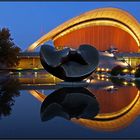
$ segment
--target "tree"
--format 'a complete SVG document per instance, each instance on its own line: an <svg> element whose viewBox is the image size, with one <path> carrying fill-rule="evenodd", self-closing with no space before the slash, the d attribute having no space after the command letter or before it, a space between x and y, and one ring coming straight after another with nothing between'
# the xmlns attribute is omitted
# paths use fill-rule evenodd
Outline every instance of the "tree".
<svg viewBox="0 0 140 140"><path fill-rule="evenodd" d="M6 68L9 67L7 68L12 67L18 65L18 60L17 56L20 51L20 48L16 46L11 37L11 36L10 32L8 28L2 28L0 31L0 68L4 68L2 67Z"/></svg>
<svg viewBox="0 0 140 140"><path fill-rule="evenodd" d="M1 81L0 79L0 83L3 83L1 84L0 93L0 120L2 117L9 116L11 114L12 108L15 102L15 97L21 96L20 95L20 93L18 89L20 85L19 81L16 79L11 79L9 78L4 81Z"/></svg>

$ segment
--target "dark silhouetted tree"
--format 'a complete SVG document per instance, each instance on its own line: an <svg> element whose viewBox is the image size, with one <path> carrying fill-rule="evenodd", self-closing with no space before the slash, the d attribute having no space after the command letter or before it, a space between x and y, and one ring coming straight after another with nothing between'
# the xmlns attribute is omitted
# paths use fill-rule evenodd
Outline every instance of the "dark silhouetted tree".
<svg viewBox="0 0 140 140"><path fill-rule="evenodd" d="M137 68L135 73L135 77L140 77L140 68Z"/></svg>
<svg viewBox="0 0 140 140"><path fill-rule="evenodd" d="M8 116L10 115L12 110L12 106L13 106L15 102L14 98L20 95L20 93L18 89L19 85L19 81L16 79L8 79L4 81L0 84L0 118L2 118L4 116Z"/></svg>
<svg viewBox="0 0 140 140"><path fill-rule="evenodd" d="M20 48L15 45L12 38L11 39L11 35L10 32L8 28L2 28L0 31L0 68L11 67L16 66L18 64L18 60L17 56L20 51Z"/></svg>

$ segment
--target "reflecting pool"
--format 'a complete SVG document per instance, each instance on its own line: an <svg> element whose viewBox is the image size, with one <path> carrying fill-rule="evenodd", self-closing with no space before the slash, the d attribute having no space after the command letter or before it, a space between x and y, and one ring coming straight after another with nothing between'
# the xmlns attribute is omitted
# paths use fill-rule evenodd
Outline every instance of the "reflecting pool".
<svg viewBox="0 0 140 140"><path fill-rule="evenodd" d="M101 75L94 78L89 77L89 78L82 82L77 83L73 82L66 83L56 78L49 74L41 72L42 73L32 72L34 73L29 72L23 73L17 72L19 73L5 74L0 74L0 138L140 138L139 127L140 129L140 91L139 93L140 86L140 82L132 79L118 78L111 78Z"/></svg>

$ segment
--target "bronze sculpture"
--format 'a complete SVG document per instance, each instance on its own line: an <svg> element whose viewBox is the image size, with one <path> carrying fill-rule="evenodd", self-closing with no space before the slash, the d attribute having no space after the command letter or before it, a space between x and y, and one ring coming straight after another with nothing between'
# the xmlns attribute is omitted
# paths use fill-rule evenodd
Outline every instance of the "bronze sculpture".
<svg viewBox="0 0 140 140"><path fill-rule="evenodd" d="M99 55L97 50L93 46L84 44L85 45L79 45L81 46L77 49L65 48L62 50L56 50L53 46L47 45L42 45L40 51L40 59L42 64L46 71L47 71L53 75L65 81L80 81L89 76L96 68L98 64L99 60Z"/></svg>

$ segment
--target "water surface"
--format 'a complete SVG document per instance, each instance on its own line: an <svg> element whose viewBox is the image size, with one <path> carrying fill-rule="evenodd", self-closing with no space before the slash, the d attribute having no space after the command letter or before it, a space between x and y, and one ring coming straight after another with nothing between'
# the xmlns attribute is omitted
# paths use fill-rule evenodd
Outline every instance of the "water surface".
<svg viewBox="0 0 140 140"><path fill-rule="evenodd" d="M27 74L19 73L14 73L13 75L7 76L1 76L0 81L0 138L140 138L139 128L140 126L140 120L139 116L140 112L140 103L139 82L131 81L125 81L125 79L117 80L119 79L99 78L99 77L91 80L88 85L83 85L79 88L82 90L76 90L73 83L73 87L67 87L65 83L59 85L61 81L47 74L41 73L40 74L34 73L25 73ZM42 120L42 110L41 112L42 104L44 107L44 120ZM86 104L92 102L90 103L86 113L85 109ZM93 116L91 116L92 110L93 109ZM47 102L44 106L43 102ZM51 107L49 111L48 107ZM93 108L90 107L93 105ZM85 114L83 113L85 110ZM81 118L84 116L85 118Z"/></svg>

